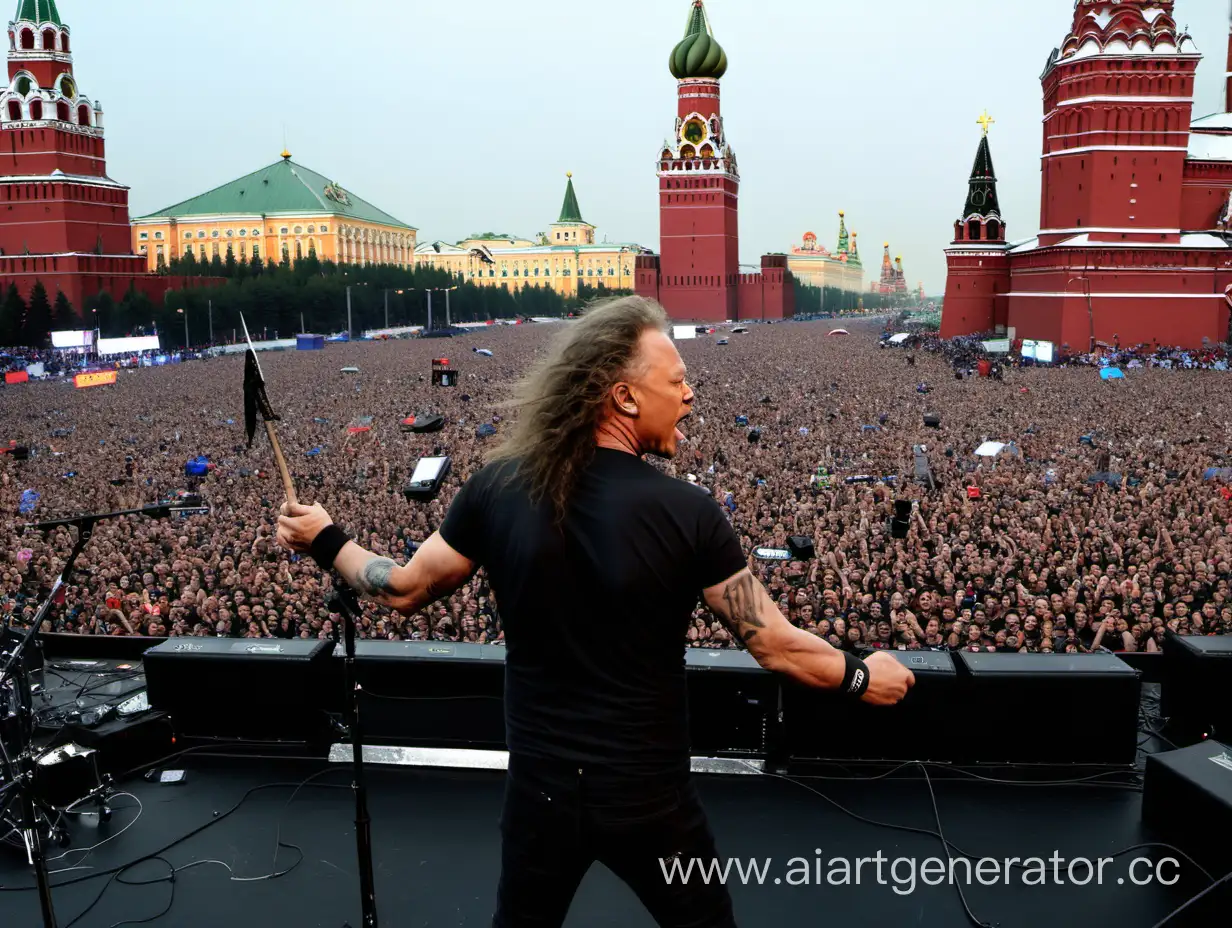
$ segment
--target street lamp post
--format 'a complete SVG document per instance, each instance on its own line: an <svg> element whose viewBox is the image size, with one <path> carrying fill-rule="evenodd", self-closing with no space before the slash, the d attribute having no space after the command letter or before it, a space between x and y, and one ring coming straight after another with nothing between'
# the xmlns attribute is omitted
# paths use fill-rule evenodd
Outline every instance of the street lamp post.
<svg viewBox="0 0 1232 928"><path fill-rule="evenodd" d="M188 318L186 311L182 308L177 310L177 313L182 315L184 317L185 337L185 351L189 348L190 341L189 337Z"/></svg>

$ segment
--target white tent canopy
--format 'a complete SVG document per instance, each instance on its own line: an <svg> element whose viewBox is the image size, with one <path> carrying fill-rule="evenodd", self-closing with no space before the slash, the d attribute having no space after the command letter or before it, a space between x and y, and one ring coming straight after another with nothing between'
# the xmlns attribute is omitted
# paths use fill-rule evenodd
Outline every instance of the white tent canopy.
<svg viewBox="0 0 1232 928"><path fill-rule="evenodd" d="M978 447L974 453L976 456L993 458L1005 452L1013 454L1018 454L1018 447L1012 442L1007 443L991 441L986 441Z"/></svg>
<svg viewBox="0 0 1232 928"><path fill-rule="evenodd" d="M909 338L909 333L900 333L893 336L889 339L889 343L897 344L901 344Z"/></svg>

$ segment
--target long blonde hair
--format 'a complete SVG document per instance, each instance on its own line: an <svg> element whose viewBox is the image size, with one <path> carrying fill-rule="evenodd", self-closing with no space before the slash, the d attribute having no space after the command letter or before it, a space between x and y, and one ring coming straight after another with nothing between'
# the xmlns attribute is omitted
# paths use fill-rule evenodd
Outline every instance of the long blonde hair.
<svg viewBox="0 0 1232 928"><path fill-rule="evenodd" d="M552 504L558 524L562 520L579 476L592 459L596 445L596 430L602 419L608 394L616 384L630 375L642 334L648 330L666 331L669 319L664 309L655 301L628 295L591 304L579 321L572 322L556 337L546 358L537 364L516 389L510 405L521 411L506 440L489 457L489 462L514 462L517 468L509 475L523 480L533 501L548 499Z"/></svg>

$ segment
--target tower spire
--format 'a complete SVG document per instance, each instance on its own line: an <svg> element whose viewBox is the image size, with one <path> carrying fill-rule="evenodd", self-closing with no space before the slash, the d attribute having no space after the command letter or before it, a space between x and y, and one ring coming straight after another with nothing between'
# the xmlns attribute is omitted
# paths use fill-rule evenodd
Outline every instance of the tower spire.
<svg viewBox="0 0 1232 928"><path fill-rule="evenodd" d="M558 223L584 223L582 216L572 181L572 172L567 172L567 187Z"/></svg>
<svg viewBox="0 0 1232 928"><path fill-rule="evenodd" d="M845 211L839 211L840 225L837 252L840 256L849 253L850 242L847 228L845 222Z"/></svg>
<svg viewBox="0 0 1232 928"><path fill-rule="evenodd" d="M852 263L859 263L860 259L859 257L857 237L858 239L858 233L852 230L850 238L850 258Z"/></svg>
<svg viewBox="0 0 1232 928"><path fill-rule="evenodd" d="M985 114L978 122L984 127L984 133L979 144L969 183L969 190L963 213L964 220L975 217L986 218L993 216L1000 218L1000 212L996 186L997 182L987 134L988 126L992 121Z"/></svg>
<svg viewBox="0 0 1232 928"><path fill-rule="evenodd" d="M974 241L1005 243L1005 223L1000 210L996 176L989 142L988 129L995 122L986 112L976 121L983 129L969 181L969 187L961 217L955 224L955 242Z"/></svg>
<svg viewBox="0 0 1232 928"><path fill-rule="evenodd" d="M884 251L881 274L879 284L879 291L883 294L894 293L896 286L896 275L890 252L890 243L886 242L884 246Z"/></svg>

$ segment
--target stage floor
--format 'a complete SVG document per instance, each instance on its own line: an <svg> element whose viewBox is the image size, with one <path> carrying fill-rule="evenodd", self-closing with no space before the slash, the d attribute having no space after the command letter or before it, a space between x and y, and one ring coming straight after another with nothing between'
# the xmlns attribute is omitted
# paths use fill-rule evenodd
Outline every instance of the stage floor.
<svg viewBox="0 0 1232 928"><path fill-rule="evenodd" d="M137 778L122 785L139 800L117 796L113 821L100 832L92 816L73 824L73 848L52 864L57 923L64 928L91 904L111 878L100 873L154 853L159 857L124 871L76 926L98 928L138 922L194 928L284 925L297 928L361 926L349 765L324 762L188 756L172 765L187 770L186 782L173 786ZM740 926L805 926L953 928L971 924L953 884L907 886L906 864L891 874L895 858L945 858L940 840L860 822L796 781L766 776L699 776L699 785L724 857L771 860L764 885L739 885L734 869L729 879ZM369 767L377 903L383 926L490 926L499 868L498 820L502 793L502 773L398 767ZM1140 822L1141 793L1130 790L1057 785L1009 785L965 779L932 779L945 837L975 858L1099 858L1150 839ZM1085 885L1057 884L1025 886L1020 875L982 886L975 873L963 892L976 919L1005 928L1063 928L1096 925L1149 928L1207 883L1186 863L1176 886L1134 886L1127 877L1130 862L1139 855L1156 860L1168 852L1141 850L1119 857ZM929 787L917 770L875 780L808 780L808 785L869 820L936 831ZM566 924L572 928L639 928L653 924L630 891L598 864L583 883ZM36 893L12 889L34 885L21 851L0 844L0 924L33 928L42 924ZM883 884L878 884L876 862L864 864L860 885L829 885L833 858L874 858L881 853ZM1208 905L1200 919L1178 918L1168 926L1215 924ZM795 857L808 859L809 885L785 885L803 869ZM116 836L88 854L82 851L110 834ZM153 882L190 863L169 882Z"/></svg>

